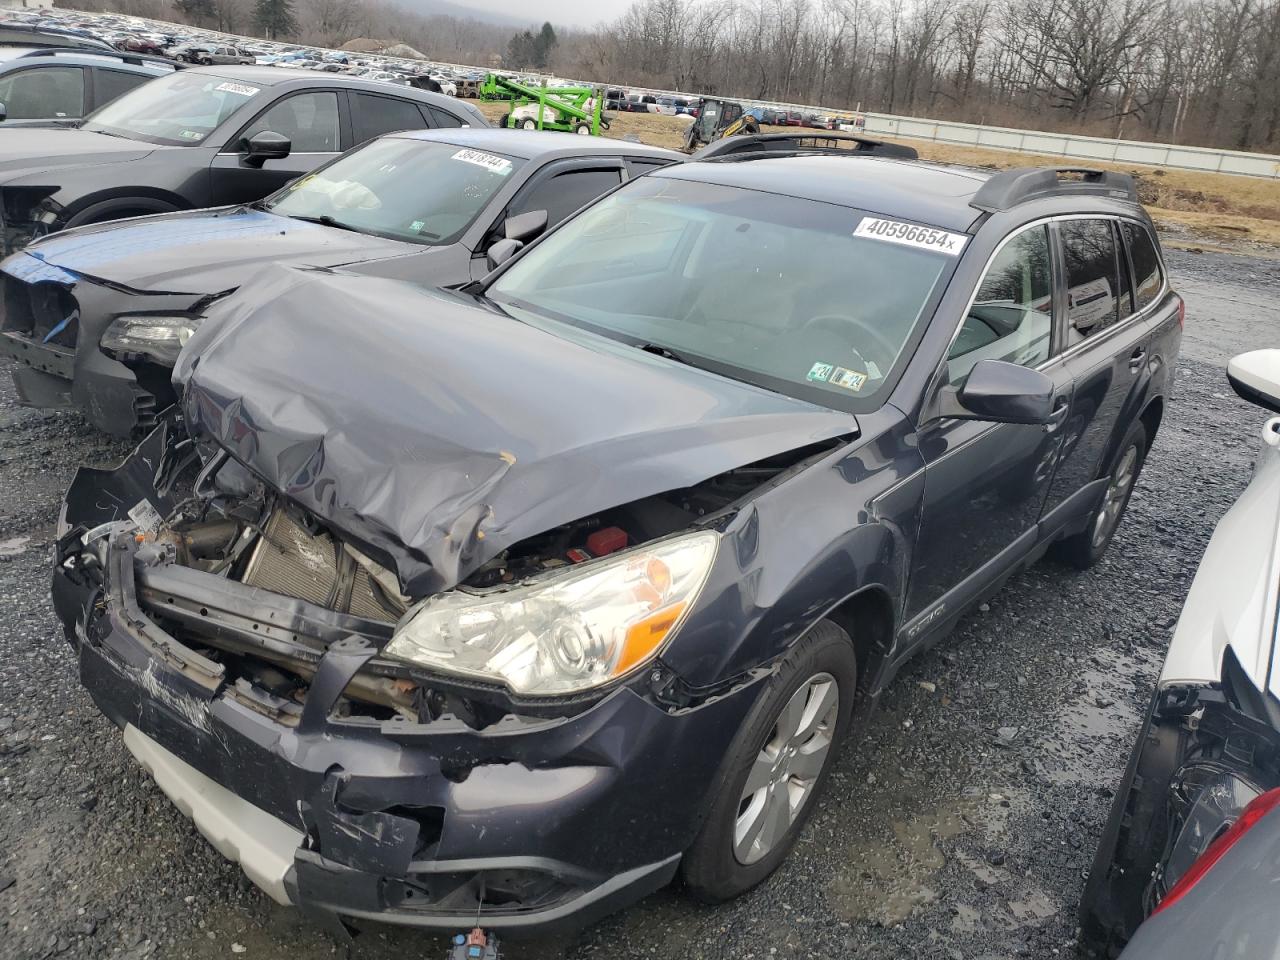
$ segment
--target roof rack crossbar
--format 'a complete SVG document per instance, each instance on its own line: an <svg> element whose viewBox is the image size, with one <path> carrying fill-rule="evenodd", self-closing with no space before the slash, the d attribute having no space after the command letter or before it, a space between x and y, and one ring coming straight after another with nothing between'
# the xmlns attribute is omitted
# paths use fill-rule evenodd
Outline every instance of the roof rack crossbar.
<svg viewBox="0 0 1280 960"><path fill-rule="evenodd" d="M1063 166L1016 168L1000 171L992 175L979 189L970 202L970 206L989 213L1005 210L1029 200L1053 196L1067 196L1083 194L1101 195L1137 203L1138 199L1135 181L1130 174L1084 167Z"/></svg>
<svg viewBox="0 0 1280 960"><path fill-rule="evenodd" d="M806 155L850 155L892 157L900 159L918 159L918 151L908 146L845 133L784 132L777 133L735 135L714 141L692 155L692 160L744 160L768 157Z"/></svg>

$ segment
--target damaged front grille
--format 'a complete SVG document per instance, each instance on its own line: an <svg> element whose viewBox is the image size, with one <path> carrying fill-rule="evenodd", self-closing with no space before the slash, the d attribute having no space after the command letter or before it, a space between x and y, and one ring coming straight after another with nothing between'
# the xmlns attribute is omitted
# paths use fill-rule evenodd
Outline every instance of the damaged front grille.
<svg viewBox="0 0 1280 960"><path fill-rule="evenodd" d="M331 609L381 621L396 621L408 606L396 589L394 579L353 548L338 542L326 533L311 534L279 508L271 514L245 569L242 582L280 594L294 597Z"/></svg>

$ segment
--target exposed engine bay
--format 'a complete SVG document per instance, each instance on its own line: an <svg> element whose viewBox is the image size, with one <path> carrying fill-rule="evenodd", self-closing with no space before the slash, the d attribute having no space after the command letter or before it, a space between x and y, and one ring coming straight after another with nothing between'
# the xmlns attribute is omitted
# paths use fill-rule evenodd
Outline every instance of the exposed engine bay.
<svg viewBox="0 0 1280 960"><path fill-rule="evenodd" d="M264 486L235 461L220 453L200 464L187 443L185 468L201 467L190 495L175 503L166 496L157 506L144 501L129 512L132 557L138 605L150 620L206 660L221 667L227 691L238 700L286 725L299 722L315 670L330 645L355 634L382 649L421 599L404 595L393 570L303 509ZM511 546L474 571L456 590L481 594L505 591L530 577L587 562L692 528L801 464L834 448L834 440L722 473L694 487L649 497L569 522ZM424 724L449 716L479 730L513 713L511 699L486 685L433 676L413 664L375 655L350 681L333 715L386 720L397 717ZM83 534L84 549L67 561L81 564L83 574L102 580L107 563L107 539L122 535L118 520ZM571 702L517 711L532 718L573 709ZM172 477L158 487L178 488L172 451L159 457ZM120 490L116 497L123 505L137 494Z"/></svg>

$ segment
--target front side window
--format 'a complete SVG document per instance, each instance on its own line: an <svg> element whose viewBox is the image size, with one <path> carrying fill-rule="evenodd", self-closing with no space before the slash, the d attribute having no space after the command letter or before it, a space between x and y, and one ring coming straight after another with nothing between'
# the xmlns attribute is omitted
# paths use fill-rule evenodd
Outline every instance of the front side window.
<svg viewBox="0 0 1280 960"><path fill-rule="evenodd" d="M247 141L260 132L271 131L290 138L292 153L332 153L340 150L337 94L329 91L294 94L285 98L274 105L247 127L241 135L241 141Z"/></svg>
<svg viewBox="0 0 1280 960"><path fill-rule="evenodd" d="M8 119L80 118L84 113L84 73L81 67L58 66L33 68L11 73L0 78L0 103L5 104Z"/></svg>
<svg viewBox="0 0 1280 960"><path fill-rule="evenodd" d="M564 171L540 182L515 199L507 215L512 216L534 210L546 210L548 215L548 227L555 225L579 208L621 183L621 170L616 169L590 169Z"/></svg>
<svg viewBox="0 0 1280 960"><path fill-rule="evenodd" d="M980 360L995 359L1035 368L1049 358L1052 326L1052 280L1048 226L1042 225L1021 232L1008 241L995 256L980 285L973 303L948 354L948 377L951 384L958 386L964 382L973 366Z"/></svg>
<svg viewBox="0 0 1280 960"><path fill-rule="evenodd" d="M83 129L161 144L188 146L199 145L224 121L260 93L261 88L249 83L204 73L180 71L151 81L138 87L92 113L83 125Z"/></svg>
<svg viewBox="0 0 1280 960"><path fill-rule="evenodd" d="M486 293L513 317L555 332L574 325L631 345L667 352L678 360L826 406L857 411L875 408L958 258L923 243L901 242L901 233L856 235L861 225L886 222L872 214L834 204L652 174L633 181L571 219L525 254L491 284ZM928 235L949 237L961 248L965 238L930 229Z"/></svg>
<svg viewBox="0 0 1280 960"><path fill-rule="evenodd" d="M1141 310L1155 302L1164 283L1163 273L1155 247L1148 230L1136 223L1125 221L1122 226L1133 268L1135 288L1136 309Z"/></svg>
<svg viewBox="0 0 1280 960"><path fill-rule="evenodd" d="M265 200L265 208L280 215L307 220L321 220L373 235L428 244L452 244L475 219L523 162L518 159L439 142L395 137L371 141Z"/></svg>
<svg viewBox="0 0 1280 960"><path fill-rule="evenodd" d="M1129 309L1121 309L1121 291L1116 244L1111 221L1099 219L1066 220L1059 227L1065 263L1068 321L1067 345L1073 345L1114 325Z"/></svg>

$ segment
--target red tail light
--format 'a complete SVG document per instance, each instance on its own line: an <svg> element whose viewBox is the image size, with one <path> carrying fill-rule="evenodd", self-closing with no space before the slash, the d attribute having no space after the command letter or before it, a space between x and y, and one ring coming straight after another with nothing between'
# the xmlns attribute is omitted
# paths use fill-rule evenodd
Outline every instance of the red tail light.
<svg viewBox="0 0 1280 960"><path fill-rule="evenodd" d="M1185 300L1179 296L1178 299L1178 321L1180 329L1183 329L1185 324L1185 315L1186 313Z"/></svg>
<svg viewBox="0 0 1280 960"><path fill-rule="evenodd" d="M1236 822L1225 832L1211 843L1205 851L1192 865L1162 900L1153 915L1167 908L1182 897L1259 821L1280 804L1280 787L1259 795L1247 805Z"/></svg>

